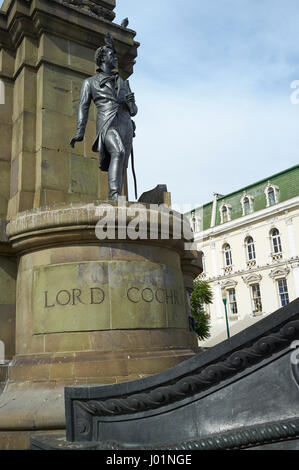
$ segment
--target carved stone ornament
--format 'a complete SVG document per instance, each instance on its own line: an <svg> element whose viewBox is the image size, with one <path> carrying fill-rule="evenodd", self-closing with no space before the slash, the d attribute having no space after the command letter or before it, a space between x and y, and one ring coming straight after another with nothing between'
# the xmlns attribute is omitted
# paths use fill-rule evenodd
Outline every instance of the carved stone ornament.
<svg viewBox="0 0 299 470"><path fill-rule="evenodd" d="M238 283L237 281L233 280L227 280L223 282L222 281L221 288L224 289L235 288Z"/></svg>
<svg viewBox="0 0 299 470"><path fill-rule="evenodd" d="M259 283L261 281L262 277L262 275L258 274L250 274L246 276L242 276L243 281L248 285L252 284L253 283Z"/></svg>
<svg viewBox="0 0 299 470"><path fill-rule="evenodd" d="M268 275L273 279L284 278L286 278L290 271L290 269L286 267L284 268L280 267L270 271L272 272Z"/></svg>
<svg viewBox="0 0 299 470"><path fill-rule="evenodd" d="M93 16L111 21L114 19L115 15L113 12L99 5L94 1L90 0L63 0L62 4L74 7L74 9L78 9L82 11L86 10L85 11Z"/></svg>

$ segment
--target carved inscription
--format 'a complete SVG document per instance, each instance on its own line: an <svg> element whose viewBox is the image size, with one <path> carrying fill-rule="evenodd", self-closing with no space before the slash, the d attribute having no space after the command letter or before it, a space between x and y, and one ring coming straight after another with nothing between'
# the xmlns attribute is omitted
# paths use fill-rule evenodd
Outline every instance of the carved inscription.
<svg viewBox="0 0 299 470"><path fill-rule="evenodd" d="M62 306L83 304L84 305L101 304L105 299L105 293L102 288L96 287L92 287L84 290L78 288L68 289L61 289L55 294L53 296L49 295L49 291L44 291L44 307L47 308L55 307L57 305Z"/></svg>
<svg viewBox="0 0 299 470"><path fill-rule="evenodd" d="M147 303L156 302L160 304L181 305L181 300L178 293L175 289L162 289L164 288L153 289L148 287L144 288L132 287L127 290L127 297L131 302L136 303L142 302L142 301Z"/></svg>
<svg viewBox="0 0 299 470"><path fill-rule="evenodd" d="M49 291L44 291L44 308L48 309L57 306L66 306L70 305L74 306L79 304L86 305L97 305L102 304L105 300L105 294L104 290L98 287L93 287L86 289L73 288L71 289L62 289L55 293L49 293ZM148 303L156 302L160 304L175 305L181 305L181 299L179 293L174 289L167 289L159 288L155 289L148 287L142 288L133 286L127 289L126 296L129 301L133 303L143 302Z"/></svg>
<svg viewBox="0 0 299 470"><path fill-rule="evenodd" d="M116 262L97 261L93 262L69 263L58 265L38 267L34 270L32 300L34 319L34 334L65 332L151 328L180 328L185 326L187 320L183 285L180 273L174 269L147 262Z"/></svg>

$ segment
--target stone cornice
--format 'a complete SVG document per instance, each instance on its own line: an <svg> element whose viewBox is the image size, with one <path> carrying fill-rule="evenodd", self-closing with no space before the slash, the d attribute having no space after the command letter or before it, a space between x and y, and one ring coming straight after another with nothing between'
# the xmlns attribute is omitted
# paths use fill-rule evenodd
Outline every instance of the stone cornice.
<svg viewBox="0 0 299 470"><path fill-rule="evenodd" d="M277 268L273 269L269 275L269 277L270 277L275 280L276 279L280 277L287 277L290 271L290 269L286 267L275 267Z"/></svg>
<svg viewBox="0 0 299 470"><path fill-rule="evenodd" d="M261 281L263 275L255 273L251 273L245 276L242 276L243 281L248 285L249 285L254 282L254 283L257 282L257 283Z"/></svg>
<svg viewBox="0 0 299 470"><path fill-rule="evenodd" d="M104 37L107 31L113 35L119 60L119 66L124 78L126 78L132 74L139 43L133 40L136 34L133 30L122 27L104 18L101 18L59 0L13 0L10 4L6 12L2 12L0 19L0 46L14 50L17 49L24 37L38 38L45 33L52 34L96 50L97 47L104 43Z"/></svg>
<svg viewBox="0 0 299 470"><path fill-rule="evenodd" d="M88 243L107 244L136 243L169 248L176 251L180 256L182 272L186 276L191 279L191 283L202 271L202 260L198 253L185 249L186 240L183 235L181 226L181 236L179 239L177 234L173 235L173 231L178 229L178 225L182 220L182 215L174 211L170 211L169 218L169 226L165 227L161 220L161 213L157 208L157 238L153 239L150 234L152 229L150 222L154 208L149 204L139 204L127 202L123 209L127 211L123 216L119 211L119 205L110 201L97 201L90 203L60 204L24 212L19 214L9 221L6 232L13 251L18 254L22 254L34 249L49 248L53 246L63 246ZM142 238L131 240L126 230L118 239L119 228L124 229L136 216L134 210L139 207L145 219L146 238ZM98 239L96 233L96 225L104 215L102 210L106 203L110 210L114 208L107 224L107 231L110 226L114 233L113 238ZM133 210L129 212L132 205Z"/></svg>
<svg viewBox="0 0 299 470"><path fill-rule="evenodd" d="M78 10L92 17L104 19L111 21L115 18L115 14L113 10L109 4L100 0L61 0L63 1L56 0L52 0L58 3L63 4L75 10Z"/></svg>
<svg viewBox="0 0 299 470"><path fill-rule="evenodd" d="M223 281L221 285L221 288L224 289L235 288L237 286L238 282L234 280L228 279L224 281Z"/></svg>
<svg viewBox="0 0 299 470"><path fill-rule="evenodd" d="M244 276L248 275L262 271L276 269L284 267L287 269L287 265L294 266L292 265L297 265L299 261L299 257L293 257L286 260L282 260L282 261L260 266L259 265L253 268L236 271L232 271L231 273L227 274L223 274L218 276L214 276L210 277L206 276L205 280L208 282L212 282L219 281L232 278L239 276Z"/></svg>

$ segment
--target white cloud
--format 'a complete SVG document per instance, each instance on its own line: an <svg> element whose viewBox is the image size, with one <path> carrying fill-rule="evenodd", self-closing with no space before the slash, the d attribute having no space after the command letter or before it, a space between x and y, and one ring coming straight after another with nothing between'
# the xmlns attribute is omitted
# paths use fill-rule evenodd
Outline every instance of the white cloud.
<svg viewBox="0 0 299 470"><path fill-rule="evenodd" d="M144 1L136 0L118 0L116 11L124 13L131 19L131 27L137 30L137 39L141 42L134 75L131 80L139 106L137 137L135 142L137 167L141 190L147 190L159 183L167 183L176 202L198 204L210 201L213 192L228 193L294 165L298 162L298 128L299 107L290 104L291 81L299 79L299 51L297 45L299 6L296 0L243 0L240 8L240 0L216 0L212 2L201 0L185 0L183 5L177 0L152 0L143 14Z"/></svg>
<svg viewBox="0 0 299 470"><path fill-rule="evenodd" d="M167 184L175 203L196 205L211 200L213 192L228 193L296 164L298 160L299 136L297 131L299 112L299 106L292 105L288 96L282 99L273 100L268 97L258 98L245 94L234 94L230 91L221 88L215 89L213 95L209 89L205 97L205 88L195 85L179 95L175 89L164 87L150 81L144 82L136 88L136 97L140 111L137 121L137 136L135 140L135 156L139 185L139 193L151 189L157 184Z"/></svg>

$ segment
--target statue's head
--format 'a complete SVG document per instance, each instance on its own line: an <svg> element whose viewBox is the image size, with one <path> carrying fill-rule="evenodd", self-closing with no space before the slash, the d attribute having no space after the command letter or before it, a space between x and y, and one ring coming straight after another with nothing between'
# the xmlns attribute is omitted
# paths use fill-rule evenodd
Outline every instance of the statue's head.
<svg viewBox="0 0 299 470"><path fill-rule="evenodd" d="M95 53L95 61L98 67L100 68L102 64L106 64L109 68L113 69L117 68L118 63L116 55L116 52L113 39L109 32L108 32L105 37L105 45L97 49Z"/></svg>

